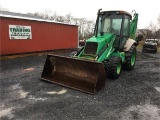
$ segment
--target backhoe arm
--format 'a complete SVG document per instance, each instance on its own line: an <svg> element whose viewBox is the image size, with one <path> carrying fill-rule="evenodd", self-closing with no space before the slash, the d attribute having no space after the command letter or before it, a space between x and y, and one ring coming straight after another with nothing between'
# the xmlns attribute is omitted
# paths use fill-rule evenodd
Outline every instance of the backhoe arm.
<svg viewBox="0 0 160 120"><path fill-rule="evenodd" d="M136 35L135 37L137 26L138 18L138 14L136 13L135 12L133 20L130 22L130 38L135 40L135 39Z"/></svg>

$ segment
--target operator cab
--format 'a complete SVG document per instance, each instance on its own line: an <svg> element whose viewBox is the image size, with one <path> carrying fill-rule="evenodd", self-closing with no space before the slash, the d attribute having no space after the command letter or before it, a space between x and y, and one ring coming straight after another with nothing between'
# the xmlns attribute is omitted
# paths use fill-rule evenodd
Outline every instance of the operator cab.
<svg viewBox="0 0 160 120"><path fill-rule="evenodd" d="M129 13L122 11L103 11L105 12L100 12L98 18L99 16L98 21L99 19L98 24L98 34L109 33L110 33L120 36L121 31L122 29L123 35L124 36L129 36L129 26L131 18L131 15Z"/></svg>
<svg viewBox="0 0 160 120"><path fill-rule="evenodd" d="M112 34L116 35L117 38L116 39L114 45L115 48L119 49L123 49L123 47L125 42L129 37L130 25L130 21L132 18L132 16L128 13L124 11L103 11L98 13L98 17L97 19L95 32L94 32L96 36L99 35L97 36L101 35L101 36L105 34Z"/></svg>

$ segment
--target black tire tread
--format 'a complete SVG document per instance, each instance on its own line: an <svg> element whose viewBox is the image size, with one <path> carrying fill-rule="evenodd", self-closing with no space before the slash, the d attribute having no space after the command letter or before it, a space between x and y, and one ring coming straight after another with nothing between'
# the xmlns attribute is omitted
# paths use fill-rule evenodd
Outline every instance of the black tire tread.
<svg viewBox="0 0 160 120"><path fill-rule="evenodd" d="M119 57L112 57L108 60L107 65L107 76L112 79L117 79L120 75L121 74L117 74L117 65L120 61L121 63L121 58Z"/></svg>
<svg viewBox="0 0 160 120"><path fill-rule="evenodd" d="M129 51L126 52L126 54L125 59L126 59L123 65L123 68L127 70L129 70L129 71L134 69L135 64L133 65L131 65L131 57L133 52L137 52L136 47L135 45L132 45ZM136 60L135 59L135 61L136 61Z"/></svg>

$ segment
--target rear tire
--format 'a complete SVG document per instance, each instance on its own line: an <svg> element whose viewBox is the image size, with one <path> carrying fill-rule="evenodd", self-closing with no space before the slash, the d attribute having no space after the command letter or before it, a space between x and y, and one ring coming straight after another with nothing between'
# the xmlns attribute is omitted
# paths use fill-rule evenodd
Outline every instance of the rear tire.
<svg viewBox="0 0 160 120"><path fill-rule="evenodd" d="M116 79L119 78L122 68L122 64L121 59L120 57L112 57L108 60L107 65L107 73L108 77L112 79Z"/></svg>
<svg viewBox="0 0 160 120"><path fill-rule="evenodd" d="M132 46L131 46L130 50L126 52L126 56L125 59L126 59L123 65L124 69L129 70L129 71L134 69L135 64L136 60L136 52L137 54L136 46L134 45ZM143 50L143 52L144 52L144 51Z"/></svg>

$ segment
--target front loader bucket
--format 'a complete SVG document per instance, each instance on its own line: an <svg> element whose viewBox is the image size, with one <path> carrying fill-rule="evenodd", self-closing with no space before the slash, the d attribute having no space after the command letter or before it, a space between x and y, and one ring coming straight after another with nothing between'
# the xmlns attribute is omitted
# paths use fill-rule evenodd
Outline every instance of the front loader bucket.
<svg viewBox="0 0 160 120"><path fill-rule="evenodd" d="M95 62L77 59L78 58L71 58L62 56L52 55L48 55L45 63L43 71L41 77L44 80L48 81L64 86L75 89L85 92L93 94L97 92L103 88L105 84L105 80L106 78L104 66L102 63Z"/></svg>

